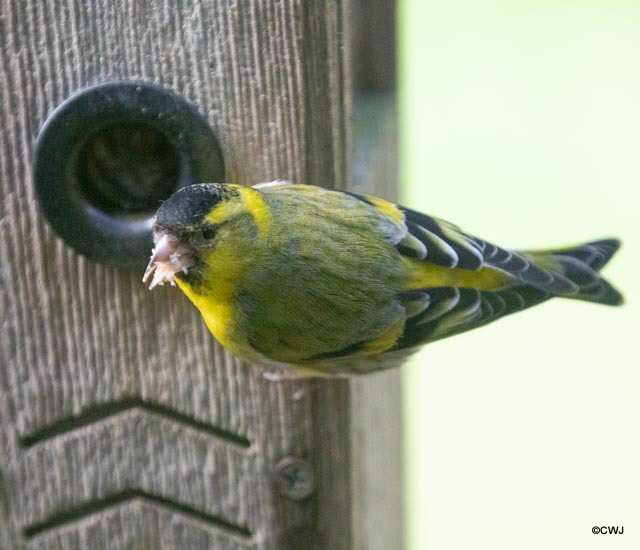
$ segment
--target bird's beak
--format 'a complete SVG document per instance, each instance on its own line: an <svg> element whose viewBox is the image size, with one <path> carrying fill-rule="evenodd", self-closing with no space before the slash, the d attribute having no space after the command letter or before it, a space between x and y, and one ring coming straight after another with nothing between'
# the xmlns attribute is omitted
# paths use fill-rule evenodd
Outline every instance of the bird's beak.
<svg viewBox="0 0 640 550"><path fill-rule="evenodd" d="M153 273L153 278L149 286L149 290L166 282L175 285L174 278L175 274L181 272L186 274L189 268L193 264L191 252L188 248L181 244L177 238L168 234L161 234L156 237L156 245L152 251L152 255L142 280L145 284Z"/></svg>

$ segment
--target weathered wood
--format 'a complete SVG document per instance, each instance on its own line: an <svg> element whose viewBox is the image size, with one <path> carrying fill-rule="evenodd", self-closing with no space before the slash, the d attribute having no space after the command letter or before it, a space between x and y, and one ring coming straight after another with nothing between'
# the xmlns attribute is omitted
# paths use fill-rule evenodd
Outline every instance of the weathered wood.
<svg viewBox="0 0 640 550"><path fill-rule="evenodd" d="M394 369L354 380L351 386L351 419L352 439L354 548L362 550L404 549L403 494L403 449L401 369ZM354 190L397 201L396 111L394 93L389 94L356 97L354 108L355 119L354 130L356 147L354 153L355 173Z"/></svg>
<svg viewBox="0 0 640 550"><path fill-rule="evenodd" d="M396 369L356 380L351 385L351 419L352 439L354 548L361 550L381 550L404 548L403 478L402 384L400 370ZM353 5L354 31L353 35L354 123L354 190L396 200L398 181L395 97L396 72L395 67L395 2L391 0L354 0Z"/></svg>
<svg viewBox="0 0 640 550"><path fill-rule="evenodd" d="M265 0L106 1L56 0L5 0L0 3L0 228L0 320L0 547L5 548L317 548L345 549L353 546L349 386L346 382L328 381L270 383L262 379L259 369L238 363L215 344L195 310L179 292L168 288L149 293L140 282L141 273L105 267L80 258L55 236L43 220L35 200L30 162L34 140L47 115L70 94L84 86L113 79L141 79L170 88L195 104L213 126L223 149L228 181L250 184L279 178L329 185L348 182L349 105L347 20L343 1ZM317 484L312 496L297 502L273 489L275 464L288 455L309 461Z"/></svg>
<svg viewBox="0 0 640 550"><path fill-rule="evenodd" d="M354 91L356 95L373 94L394 94L396 85L396 0L353 0L353 67Z"/></svg>

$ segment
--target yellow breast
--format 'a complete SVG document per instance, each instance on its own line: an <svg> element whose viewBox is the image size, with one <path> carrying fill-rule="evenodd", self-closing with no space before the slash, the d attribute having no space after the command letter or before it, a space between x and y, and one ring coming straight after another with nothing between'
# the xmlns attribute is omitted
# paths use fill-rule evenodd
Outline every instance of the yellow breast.
<svg viewBox="0 0 640 550"><path fill-rule="evenodd" d="M178 286L187 296L201 313L209 330L220 343L225 346L231 346L229 335L232 322L233 310L231 300L231 296L229 292L216 292L215 296L208 294L196 294L190 286L176 279Z"/></svg>

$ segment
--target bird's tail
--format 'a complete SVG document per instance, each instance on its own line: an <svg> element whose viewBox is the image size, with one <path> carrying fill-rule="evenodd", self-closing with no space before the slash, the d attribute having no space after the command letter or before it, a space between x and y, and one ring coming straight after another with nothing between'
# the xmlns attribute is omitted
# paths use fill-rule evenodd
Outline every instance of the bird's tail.
<svg viewBox="0 0 640 550"><path fill-rule="evenodd" d="M622 294L600 275L600 271L622 244L616 239L604 239L569 248L540 251L528 251L523 253L533 260L539 266L553 273L558 273L578 286L578 291L566 297L609 305L621 305L624 300Z"/></svg>

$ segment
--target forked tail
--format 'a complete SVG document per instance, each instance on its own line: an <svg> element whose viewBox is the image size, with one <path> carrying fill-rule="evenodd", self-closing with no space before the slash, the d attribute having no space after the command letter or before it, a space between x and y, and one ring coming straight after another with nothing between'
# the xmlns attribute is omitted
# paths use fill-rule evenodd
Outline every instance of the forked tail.
<svg viewBox="0 0 640 550"><path fill-rule="evenodd" d="M533 259L536 264L549 271L558 273L578 286L578 292L565 297L609 305L619 305L623 303L624 299L620 292L601 276L599 272L611 258L621 245L620 241L616 239L604 239L569 248L540 251L528 251L523 254Z"/></svg>

